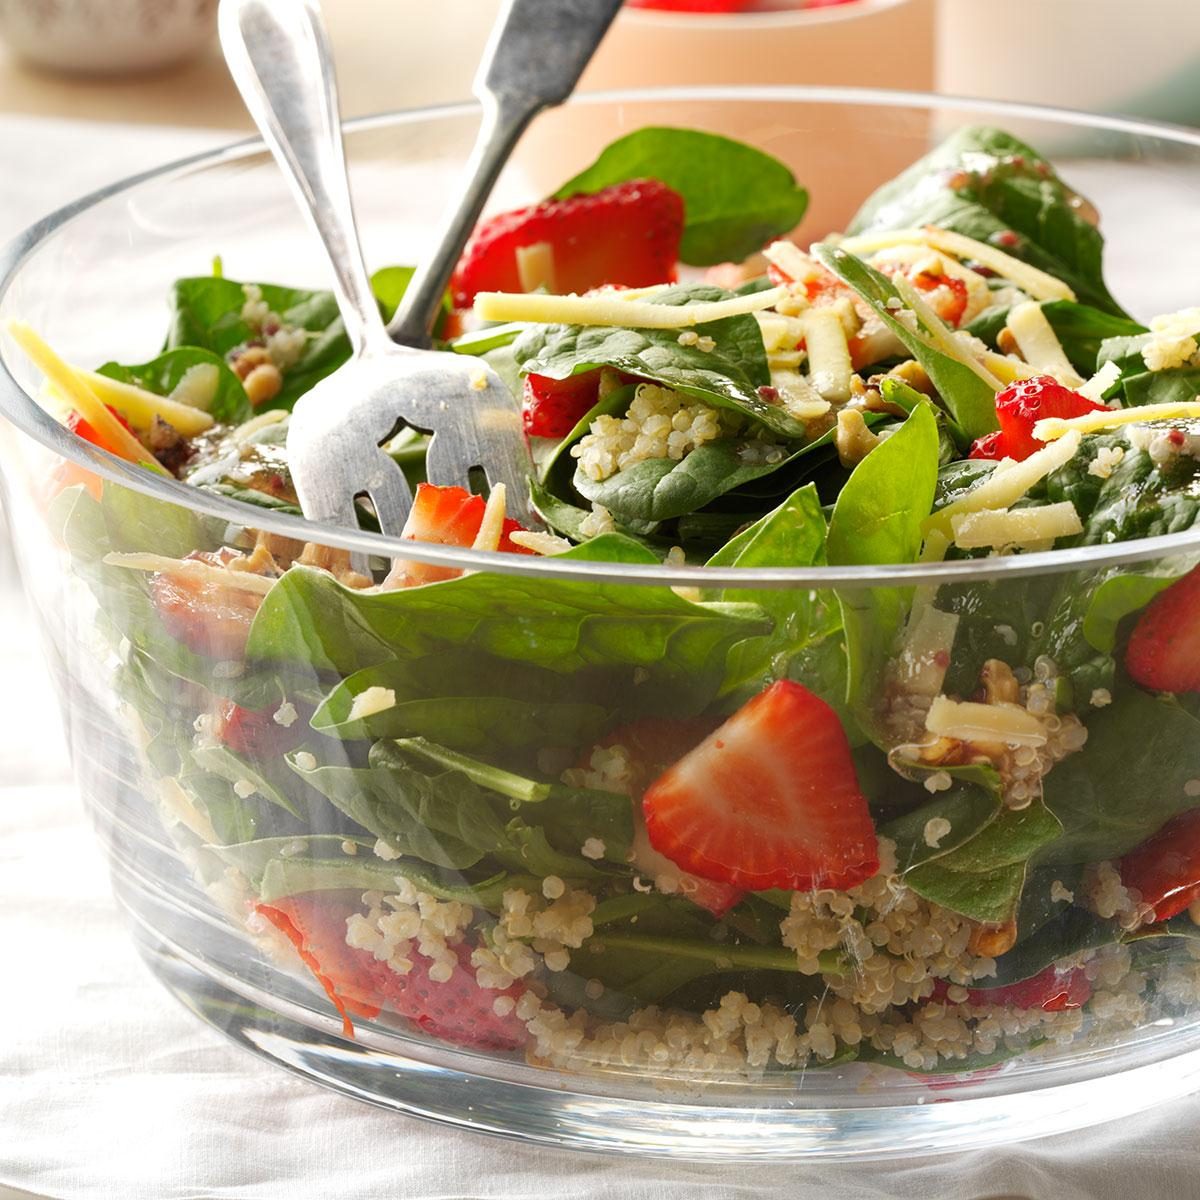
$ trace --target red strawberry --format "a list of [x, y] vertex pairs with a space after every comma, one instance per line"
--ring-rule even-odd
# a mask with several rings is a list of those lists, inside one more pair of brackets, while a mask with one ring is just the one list
[[1005, 447], [1003, 432], [998, 430], [974, 440], [969, 455], [969, 459], [998, 460], [1008, 456]]
[[1019, 381], [998, 393], [995, 401], [997, 419], [1004, 436], [1003, 446], [1006, 456], [1018, 460], [1024, 460], [1045, 446], [1033, 436], [1033, 427], [1037, 421], [1050, 417], [1069, 419], [1095, 411], [1104, 411], [1105, 407], [1064, 386], [1049, 376], [1040, 376], [1032, 379]]
[[[693, 718], [646, 718], [615, 730], [602, 739], [601, 746], [620, 745], [628, 752], [633, 768], [634, 814], [635, 831], [631, 849], [631, 864], [646, 880], [653, 881], [664, 875], [677, 880], [679, 894], [719, 918], [735, 906], [743, 897], [742, 889], [685, 872], [651, 845], [642, 817], [640, 795], [647, 785], [696, 746], [719, 725], [715, 718], [697, 717]], [[591, 755], [582, 765], [587, 766]]]
[[830, 888], [849, 889], [874, 875], [879, 865], [875, 832], [865, 799], [859, 789], [847, 737], [833, 709], [798, 683], [780, 680], [755, 697], [652, 784], [642, 802], [651, 845], [688, 872], [748, 890]]
[[1164, 921], [1186, 910], [1200, 895], [1200, 810], [1192, 810], [1172, 819], [1155, 834], [1120, 860], [1119, 869], [1122, 882], [1127, 889], [1136, 889], [1142, 901], [1154, 909], [1153, 922]]
[[346, 1036], [354, 1036], [349, 1013], [373, 1018], [386, 1006], [436, 1037], [464, 1047], [494, 1050], [515, 1050], [528, 1038], [522, 1022], [513, 1014], [498, 1016], [492, 1006], [501, 995], [517, 1000], [524, 991], [518, 983], [502, 991], [478, 987], [467, 946], [456, 947], [460, 965], [450, 980], [440, 983], [429, 979], [430, 960], [416, 951], [410, 955], [414, 965], [407, 975], [399, 975], [366, 951], [350, 948], [345, 941], [347, 918], [357, 910], [354, 898], [344, 893], [303, 893], [256, 908], [286, 934], [343, 1017]]
[[249, 709], [223, 699], [217, 707], [213, 732], [215, 737], [235, 753], [255, 756], [261, 759], [278, 757], [298, 744], [301, 738], [300, 722], [285, 727], [274, 720], [278, 705], [272, 705], [262, 709]]
[[[151, 597], [168, 633], [197, 654], [219, 659], [236, 660], [242, 657], [253, 619], [263, 599], [260, 593], [244, 590], [207, 579], [199, 579], [182, 571], [165, 571], [154, 575], [150, 583]], [[235, 551], [223, 549], [215, 553], [194, 552], [186, 558], [218, 566], [235, 556]]]
[[598, 397], [600, 370], [594, 370], [560, 380], [530, 373], [525, 379], [523, 390], [523, 415], [525, 432], [529, 437], [564, 438], [594, 405]]
[[1200, 568], [1195, 568], [1155, 597], [1141, 614], [1132, 632], [1125, 653], [1125, 665], [1132, 679], [1142, 687], [1157, 691], [1185, 692], [1200, 691]]
[[[454, 486], [442, 487], [422, 482], [417, 489], [412, 508], [401, 535], [407, 539], [435, 544], [468, 548], [472, 546], [482, 524], [487, 502], [481, 497]], [[429, 583], [458, 577], [458, 569], [408, 561], [402, 564], [405, 586]], [[527, 554], [532, 552], [511, 542], [510, 535], [522, 529], [517, 521], [505, 519], [499, 549], [504, 552]]]
[[951, 327], [958, 328], [969, 302], [968, 290], [965, 281], [949, 276], [922, 272], [914, 276], [912, 281], [918, 290], [928, 293], [932, 306], [939, 317]]
[[[966, 1003], [977, 1006], [996, 1005], [1025, 1010], [1039, 1008], [1050, 1013], [1081, 1008], [1091, 997], [1091, 985], [1083, 968], [1060, 969], [1053, 964], [1036, 975], [1014, 984], [991, 988], [969, 988]], [[938, 979], [931, 999], [948, 1003], [948, 984]]]
[[[352, 973], [352, 955], [356, 953], [344, 942], [344, 931], [339, 940], [336, 931], [337, 915], [333, 909], [338, 902], [336, 894], [330, 893], [326, 900], [327, 908], [312, 894], [299, 895], [267, 904], [255, 905], [255, 911], [265, 918], [291, 941], [301, 959], [320, 984], [343, 1019], [343, 1030], [347, 1037], [355, 1036], [349, 1013], [370, 1018], [378, 1015], [382, 1006], [365, 1001], [363, 991], [349, 983]], [[341, 925], [350, 911], [349, 906], [342, 906]]]
[[[125, 457], [125, 453], [122, 449], [115, 447], [98, 433], [92, 424], [86, 420], [76, 411], [72, 410], [67, 417], [67, 427], [78, 436], [94, 445], [111, 453], [118, 457]], [[112, 406], [105, 405], [109, 412], [133, 437], [137, 436], [126, 418]]]
[[493, 217], [475, 230], [459, 261], [450, 284], [456, 307], [469, 307], [478, 291], [523, 291], [515, 251], [539, 243], [548, 243], [553, 250], [555, 290], [560, 293], [581, 293], [603, 285], [646, 286], [675, 280], [684, 217], [681, 196], [656, 180], [637, 180], [613, 185], [595, 193], [554, 200]]

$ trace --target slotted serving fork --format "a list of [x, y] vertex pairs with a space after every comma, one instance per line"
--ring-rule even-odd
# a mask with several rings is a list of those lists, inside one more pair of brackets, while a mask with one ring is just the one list
[[[519, 402], [483, 358], [431, 349], [430, 329], [455, 263], [500, 172], [525, 128], [540, 110], [566, 100], [620, 6], [621, 0], [508, 0], [493, 30], [473, 87], [483, 109], [482, 124], [456, 205], [452, 206], [432, 252], [414, 274], [391, 327], [385, 327], [370, 286], [355, 225], [340, 129], [336, 82], [328, 38], [316, 0], [220, 0], [219, 29], [226, 61], [251, 115], [325, 249], [333, 274], [333, 289], [353, 351], [349, 361], [296, 402], [287, 442], [290, 468], [302, 510], [307, 518], [357, 529], [356, 496], [369, 496], [384, 534], [399, 535], [411, 509], [412, 493], [401, 469], [381, 447], [403, 424], [432, 435], [427, 454], [427, 476], [432, 484], [468, 486], [471, 469], [481, 469], [490, 486], [506, 485], [508, 512], [530, 528], [541, 525], [528, 506], [529, 453], [523, 437]], [[354, 555], [351, 565], [365, 574], [365, 555]]]

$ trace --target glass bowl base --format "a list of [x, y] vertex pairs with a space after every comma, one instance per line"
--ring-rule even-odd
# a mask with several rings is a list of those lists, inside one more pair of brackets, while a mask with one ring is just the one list
[[561, 1148], [701, 1162], [784, 1162], [818, 1159], [831, 1162], [950, 1153], [1062, 1133], [1122, 1118], [1200, 1090], [1200, 1049], [1100, 1078], [1089, 1078], [1013, 1095], [872, 1107], [828, 1108], [802, 1102], [783, 1107], [650, 1101], [538, 1086], [446, 1068], [347, 1039], [280, 1010], [289, 1006], [249, 996], [194, 965], [140, 920], [135, 920], [135, 939], [142, 957], [158, 980], [195, 1015], [239, 1046], [314, 1083], [378, 1107], [470, 1131]]

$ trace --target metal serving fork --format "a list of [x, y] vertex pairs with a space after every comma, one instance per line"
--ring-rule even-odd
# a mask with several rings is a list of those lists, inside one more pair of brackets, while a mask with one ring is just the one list
[[[384, 326], [370, 286], [355, 227], [340, 130], [335, 77], [329, 44], [316, 0], [220, 0], [219, 27], [225, 58], [249, 111], [326, 250], [334, 275], [334, 292], [352, 348], [350, 361], [307, 393], [294, 407], [288, 437], [289, 464], [301, 506], [307, 518], [357, 529], [355, 497], [368, 495], [385, 534], [400, 534], [413, 500], [402, 470], [380, 446], [404, 424], [431, 435], [426, 472], [431, 483], [467, 485], [472, 468], [481, 468], [490, 485], [506, 484], [509, 514], [535, 528], [539, 523], [528, 507], [529, 453], [522, 434], [520, 404], [488, 364], [478, 357], [429, 350], [431, 326], [455, 263], [500, 172], [522, 132], [540, 110], [566, 100], [619, 8], [621, 0], [507, 0], [487, 47], [473, 87], [483, 107], [483, 121], [456, 207], [452, 207], [433, 252], [415, 274], [390, 329]], [[365, 556], [356, 554], [352, 565], [365, 572]]]

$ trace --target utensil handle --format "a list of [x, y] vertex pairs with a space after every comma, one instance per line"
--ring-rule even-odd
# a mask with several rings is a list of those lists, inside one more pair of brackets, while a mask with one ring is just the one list
[[249, 111], [324, 246], [333, 272], [335, 295], [350, 341], [357, 353], [370, 342], [382, 342], [386, 335], [362, 256], [353, 214], [340, 126], [335, 73], [329, 41], [316, 0], [220, 0], [219, 33], [226, 62]]
[[487, 45], [473, 88], [483, 107], [483, 121], [465, 173], [459, 203], [446, 217], [435, 244], [435, 249], [413, 276], [389, 331], [394, 340], [409, 346], [429, 346], [430, 330], [456, 262], [501, 171], [525, 128], [541, 109], [562, 103], [571, 93], [621, 5], [622, 0], [507, 0]]

